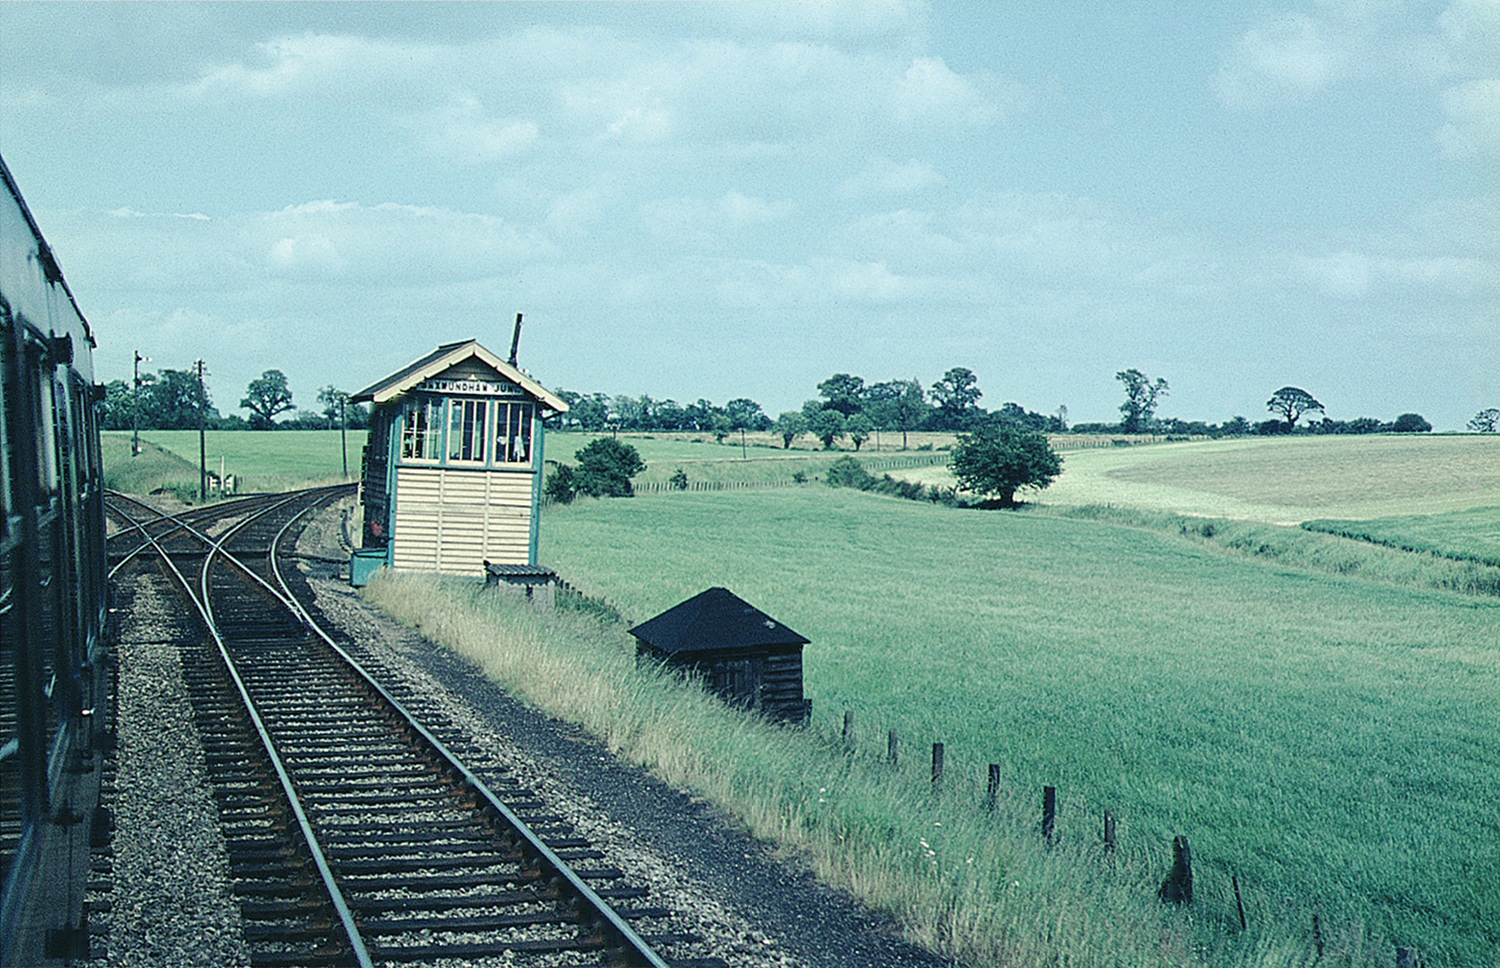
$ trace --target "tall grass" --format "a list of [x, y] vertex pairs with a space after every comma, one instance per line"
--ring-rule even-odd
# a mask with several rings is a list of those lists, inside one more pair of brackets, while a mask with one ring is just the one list
[[1226, 550], [1295, 567], [1404, 585], [1500, 597], [1500, 548], [1490, 552], [1484, 533], [1468, 530], [1464, 525], [1495, 526], [1500, 522], [1500, 509], [1481, 509], [1435, 517], [1437, 524], [1424, 517], [1363, 521], [1318, 521], [1305, 523], [1299, 528], [1243, 520], [1194, 517], [1163, 512], [1094, 505], [1057, 510], [1064, 516], [1154, 529], [1201, 540]]
[[[1475, 508], [1443, 514], [1397, 516], [1365, 521], [1323, 520], [1304, 522], [1303, 527], [1308, 530], [1324, 532], [1405, 551], [1423, 552], [1460, 561], [1467, 561], [1500, 568], [1500, 506]], [[1493, 496], [1500, 502], [1500, 491]]]
[[[835, 736], [772, 726], [712, 699], [700, 689], [654, 667], [637, 668], [623, 627], [560, 611], [540, 612], [514, 596], [424, 576], [384, 575], [365, 591], [371, 601], [473, 661], [502, 685], [538, 708], [584, 726], [618, 756], [651, 769], [668, 782], [701, 795], [742, 820], [753, 833], [798, 854], [822, 879], [898, 916], [916, 941], [972, 965], [1233, 965], [1290, 966], [1310, 963], [1309, 946], [1301, 938], [1261, 919], [1244, 935], [1225, 932], [1220, 917], [1197, 915], [1159, 905], [1154, 896], [1165, 853], [1139, 840], [1110, 861], [1088, 838], [1068, 837], [1049, 849], [1036, 834], [1034, 802], [1018, 791], [1004, 791], [994, 812], [981, 809], [974, 784], [955, 780], [935, 796], [907, 770], [892, 770], [869, 750], [845, 748]], [[1347, 930], [1329, 938], [1326, 965], [1364, 964], [1373, 954], [1367, 939]]]

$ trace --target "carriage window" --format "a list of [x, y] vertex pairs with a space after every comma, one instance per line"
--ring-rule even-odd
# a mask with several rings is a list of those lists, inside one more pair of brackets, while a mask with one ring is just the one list
[[487, 425], [487, 402], [483, 400], [455, 398], [449, 401], [448, 460], [455, 462], [484, 462], [486, 453]]
[[437, 461], [440, 457], [440, 446], [442, 430], [442, 400], [438, 398], [419, 398], [408, 403], [405, 411], [402, 430], [401, 459]]
[[495, 459], [496, 463], [528, 464], [531, 458], [533, 404], [529, 403], [502, 403], [496, 403], [496, 438]]

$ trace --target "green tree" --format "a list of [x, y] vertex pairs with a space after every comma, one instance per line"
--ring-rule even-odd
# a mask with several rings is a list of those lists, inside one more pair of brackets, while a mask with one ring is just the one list
[[614, 438], [607, 437], [595, 440], [574, 453], [579, 465], [574, 477], [577, 492], [599, 497], [629, 497], [634, 495], [631, 478], [647, 468], [635, 447]]
[[854, 414], [848, 418], [845, 425], [846, 431], [857, 452], [859, 451], [863, 443], [867, 441], [874, 429], [874, 423], [864, 412]]
[[1475, 432], [1486, 433], [1494, 433], [1500, 425], [1500, 408], [1488, 408], [1477, 413], [1468, 423], [1468, 429]]
[[977, 376], [966, 367], [950, 368], [931, 388], [931, 395], [937, 411], [935, 420], [941, 430], [967, 430], [976, 423], [980, 415], [977, 403], [982, 394], [977, 385]]
[[780, 414], [775, 423], [775, 432], [782, 437], [785, 449], [789, 449], [793, 441], [799, 436], [808, 432], [809, 422], [801, 411], [788, 411]]
[[747, 398], [736, 398], [728, 401], [723, 409], [729, 419], [732, 430], [745, 430], [760, 431], [770, 427], [770, 421], [758, 403]]
[[833, 449], [835, 442], [846, 433], [846, 420], [841, 412], [831, 409], [817, 411], [809, 421], [809, 431], [822, 442], [825, 450]]
[[844, 373], [838, 373], [819, 383], [817, 389], [825, 401], [824, 408], [836, 410], [847, 418], [861, 411], [864, 406], [865, 386], [863, 378]]
[[1119, 408], [1122, 415], [1121, 430], [1126, 433], [1140, 433], [1148, 430], [1160, 398], [1166, 395], [1169, 388], [1165, 378], [1157, 378], [1154, 382], [1139, 370], [1133, 368], [1117, 372], [1116, 377], [1125, 387], [1126, 399]]
[[101, 405], [100, 420], [100, 428], [106, 430], [131, 430], [133, 425], [132, 421], [136, 405], [131, 385], [125, 381], [117, 379], [105, 384], [105, 397]]
[[866, 390], [866, 413], [870, 415], [878, 429], [900, 430], [902, 436], [902, 450], [908, 449], [908, 432], [919, 429], [927, 422], [930, 410], [921, 383], [913, 380], [895, 380], [873, 385]]
[[162, 369], [151, 381], [143, 376], [141, 402], [141, 426], [157, 429], [194, 429], [198, 427], [201, 411], [209, 425], [217, 424], [218, 415], [211, 405], [211, 401], [196, 372], [189, 370]]
[[998, 496], [1001, 507], [1015, 507], [1015, 491], [1026, 487], [1044, 489], [1060, 474], [1062, 461], [1044, 434], [1013, 423], [998, 423], [960, 436], [952, 451], [950, 467], [961, 488], [978, 494]]
[[1423, 433], [1432, 431], [1432, 425], [1418, 413], [1403, 413], [1392, 423], [1392, 431], [1399, 433]]
[[1281, 414], [1286, 424], [1288, 433], [1293, 430], [1298, 419], [1305, 414], [1311, 412], [1324, 412], [1323, 405], [1309, 393], [1301, 388], [1286, 386], [1275, 391], [1267, 403], [1267, 409], [1271, 412]]
[[291, 392], [285, 375], [279, 370], [272, 369], [263, 372], [261, 376], [249, 383], [245, 397], [240, 402], [240, 406], [251, 411], [251, 425], [257, 429], [273, 429], [275, 415], [294, 409]]

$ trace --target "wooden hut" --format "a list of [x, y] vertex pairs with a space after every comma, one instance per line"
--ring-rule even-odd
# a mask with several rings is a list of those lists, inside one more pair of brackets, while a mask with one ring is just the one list
[[802, 647], [810, 641], [725, 589], [715, 586], [629, 630], [638, 639], [637, 658], [651, 658], [690, 672], [701, 678], [709, 689], [727, 701], [750, 708], [775, 721], [805, 723], [811, 706], [803, 697]]
[[486, 563], [535, 566], [544, 447], [543, 416], [568, 410], [566, 404], [516, 367], [515, 362], [503, 360], [473, 340], [446, 344], [349, 398], [372, 404], [372, 415], [362, 463], [363, 538], [351, 567], [351, 578], [357, 585], [376, 568], [484, 576]]

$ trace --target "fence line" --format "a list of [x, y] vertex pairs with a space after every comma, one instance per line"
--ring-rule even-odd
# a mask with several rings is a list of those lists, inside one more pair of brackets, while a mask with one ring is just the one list
[[[1188, 836], [1178, 834], [1171, 841], [1171, 865], [1157, 891], [1158, 898], [1164, 903], [1186, 906], [1193, 904], [1193, 865]], [[1058, 792], [1056, 787], [1046, 784], [1042, 789], [1041, 817], [1038, 831], [1043, 842], [1050, 847], [1057, 843]], [[988, 763], [983, 798], [976, 803], [976, 809], [992, 814], [998, 808], [1002, 768], [1000, 764]], [[1103, 809], [1102, 816], [1101, 860], [1110, 863], [1118, 851], [1117, 814], [1113, 809]], [[931, 796], [943, 796], [947, 748], [944, 742], [933, 742], [932, 747]], [[838, 742], [848, 755], [856, 754], [860, 747], [853, 711], [845, 708]], [[1242, 933], [1249, 930], [1245, 893], [1238, 873], [1229, 871], [1234, 909]], [[901, 743], [898, 728], [887, 728], [884, 761], [893, 771], [902, 769], [898, 751]], [[1319, 913], [1312, 913], [1312, 945], [1315, 958], [1322, 959], [1325, 953], [1324, 925]], [[1396, 968], [1418, 968], [1422, 963], [1415, 947], [1395, 946]]]

